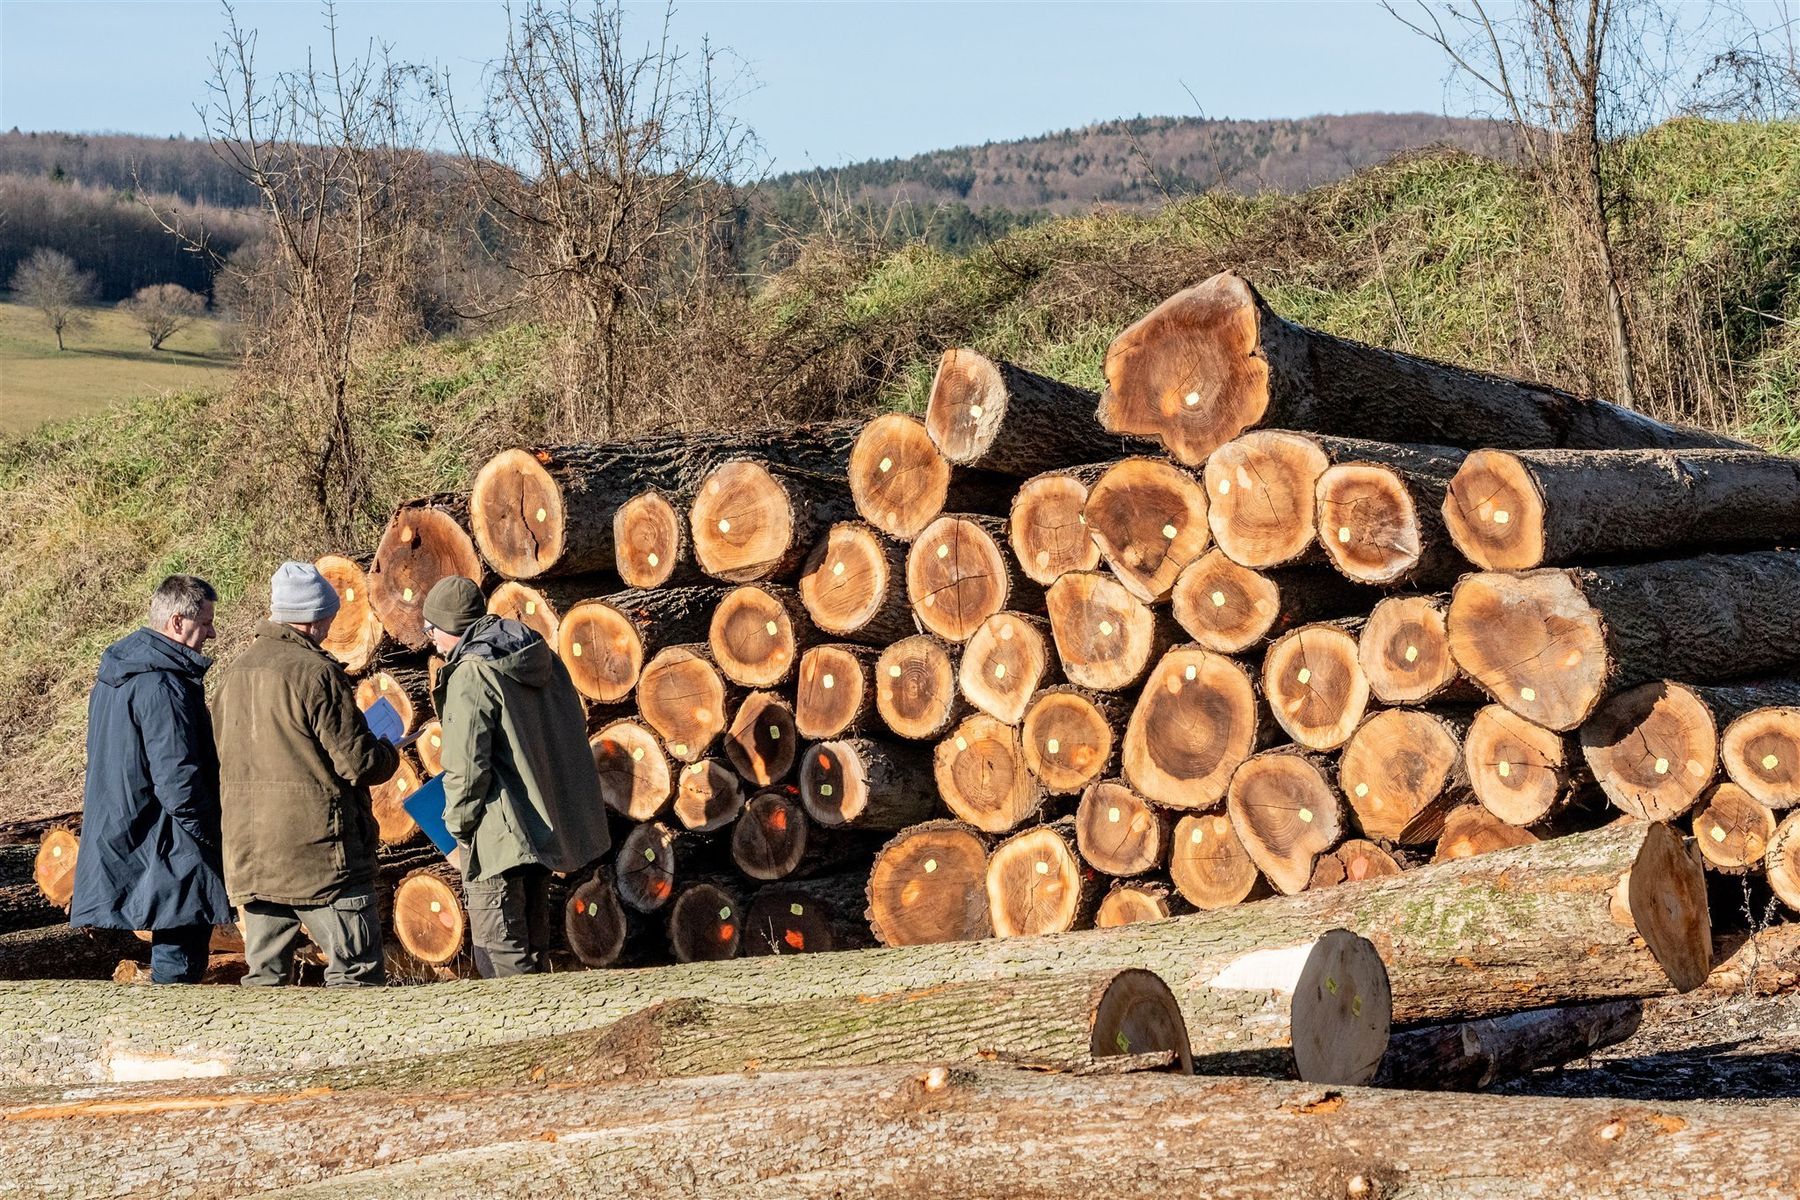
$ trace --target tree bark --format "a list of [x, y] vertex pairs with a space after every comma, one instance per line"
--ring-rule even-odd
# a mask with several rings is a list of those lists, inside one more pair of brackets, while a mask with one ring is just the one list
[[66, 918], [66, 909], [50, 903], [37, 883], [35, 868], [39, 850], [35, 845], [0, 845], [0, 935], [64, 922]]
[[928, 401], [924, 424], [933, 442], [949, 462], [1021, 478], [1091, 460], [1095, 449], [1111, 443], [1123, 449], [1126, 444], [1103, 430], [1095, 416], [1097, 396], [1092, 392], [984, 356], [970, 349], [949, 349], [941, 355]]
[[[103, 1081], [146, 1070], [150, 1055], [160, 1072], [207, 1070], [236, 1074], [367, 1061], [594, 1027], [656, 1002], [699, 993], [731, 1003], [780, 1003], [805, 996], [867, 994], [1023, 974], [1133, 966], [1154, 970], [1170, 983], [1191, 1023], [1189, 1000], [1223, 989], [1207, 983], [1249, 955], [1253, 963], [1340, 926], [1366, 931], [1392, 972], [1396, 1019], [1404, 1023], [1477, 1018], [1529, 1007], [1656, 995], [1704, 982], [1711, 952], [1702, 868], [1666, 826], [1628, 823], [1377, 880], [1155, 923], [1096, 932], [897, 948], [848, 957], [556, 975], [348, 994], [294, 990], [227, 994], [203, 989], [135, 990], [127, 997], [108, 985], [62, 982], [0, 987], [0, 1022], [14, 1034], [0, 1043], [0, 1069], [18, 1084]], [[1624, 905], [1615, 903], [1619, 881], [1628, 872]], [[1259, 1007], [1266, 992], [1251, 990], [1246, 1005]]]
[[385, 527], [368, 572], [369, 601], [389, 635], [408, 650], [426, 650], [428, 641], [423, 625], [422, 604], [432, 585], [449, 576], [463, 576], [481, 583], [484, 577], [483, 563], [467, 530], [468, 500], [460, 495], [442, 494], [402, 503]]
[[1168, 299], [1113, 340], [1106, 357], [1107, 388], [1100, 398], [1099, 421], [1110, 432], [1155, 437], [1186, 465], [1197, 465], [1217, 447], [1247, 429], [1263, 426], [1371, 438], [1397, 443], [1436, 443], [1471, 448], [1742, 448], [1742, 444], [1714, 434], [1666, 425], [1616, 405], [1365, 345], [1290, 323], [1277, 315], [1244, 277], [1227, 271]]
[[1442, 509], [1450, 534], [1472, 563], [1489, 570], [1525, 570], [1548, 565], [1621, 558], [1661, 558], [1682, 550], [1791, 545], [1800, 539], [1800, 464], [1793, 459], [1747, 450], [1595, 450], [1479, 451], [1469, 456], [1451, 484]]
[[504, 450], [478, 472], [470, 496], [471, 527], [483, 556], [508, 578], [522, 579], [615, 570], [616, 562], [614, 514], [630, 499], [649, 489], [693, 496], [706, 475], [730, 459], [752, 457], [796, 470], [842, 475], [857, 428], [851, 422], [721, 434], [666, 435], [626, 442]]
[[57, 923], [0, 934], [0, 980], [110, 980], [121, 958], [147, 963], [151, 945], [125, 930], [70, 927], [60, 912], [54, 916]]
[[1635, 566], [1538, 570], [1518, 575], [1487, 573], [1468, 575], [1454, 589], [1448, 620], [1451, 650], [1459, 665], [1493, 698], [1532, 722], [1560, 732], [1577, 728], [1609, 693], [1658, 679], [1708, 684], [1777, 673], [1800, 664], [1800, 642], [1793, 637], [1792, 600], [1800, 591], [1800, 553], [1768, 552], [1730, 556], [1704, 556]]
[[[1628, 1196], [1778, 1197], [1792, 1191], [1796, 1118], [1783, 1108], [1454, 1094], [1320, 1086], [1254, 1078], [1102, 1077], [1002, 1067], [878, 1066], [569, 1085], [562, 1077], [595, 1062], [588, 1044], [573, 1044], [566, 1058], [526, 1044], [501, 1065], [416, 1086], [390, 1073], [383, 1087], [354, 1093], [336, 1077], [330, 1095], [271, 1090], [262, 1104], [195, 1083], [133, 1093], [168, 1104], [118, 1113], [78, 1099], [12, 1112], [6, 1166], [81, 1200], [190, 1180], [194, 1200], [220, 1200], [280, 1182], [279, 1200], [401, 1200], [419, 1196], [667, 1194], [710, 1180], [717, 1196], [830, 1200], [852, 1190], [877, 1200], [955, 1193], [974, 1200], [1030, 1195], [1048, 1200], [1084, 1200], [1127, 1179], [1140, 1195], [1253, 1195], [1271, 1200], [1404, 1195], [1414, 1200], [1615, 1199]], [[1499, 1142], [1532, 1147], [1530, 1156], [1495, 1157]], [[664, 1027], [695, 1012], [692, 1004], [657, 1016]], [[553, 1065], [544, 1084], [531, 1081], [546, 1059]], [[1001, 1011], [999, 1006], [964, 1003], [970, 1012]]]
[[1486, 1019], [1429, 1026], [1394, 1032], [1373, 1085], [1418, 1090], [1474, 1091], [1543, 1068], [1559, 1066], [1630, 1037], [1641, 1026], [1642, 1006], [1638, 1000], [1617, 1000], [1569, 1007], [1538, 1009]]

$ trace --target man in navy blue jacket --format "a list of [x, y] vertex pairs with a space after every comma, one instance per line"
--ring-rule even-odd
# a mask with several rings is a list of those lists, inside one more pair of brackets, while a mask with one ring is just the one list
[[98, 681], [90, 697], [83, 821], [70, 914], [71, 925], [150, 931], [153, 983], [197, 983], [206, 969], [212, 927], [232, 921], [221, 870], [218, 759], [203, 690], [203, 678], [212, 661], [198, 651], [214, 634], [215, 589], [197, 577], [176, 574], [163, 581], [152, 598], [149, 624], [113, 644], [102, 655]]

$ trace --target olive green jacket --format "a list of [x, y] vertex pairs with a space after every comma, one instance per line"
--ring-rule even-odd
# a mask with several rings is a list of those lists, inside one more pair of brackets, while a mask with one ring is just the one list
[[540, 636], [519, 622], [489, 616], [472, 624], [439, 673], [433, 694], [442, 727], [446, 827], [465, 847], [464, 878], [476, 882], [520, 865], [538, 864], [559, 872], [575, 871], [599, 859], [610, 847], [607, 817], [587, 736], [584, 708], [564, 665]]
[[257, 629], [252, 644], [225, 670], [212, 710], [219, 755], [224, 877], [231, 904], [255, 900], [305, 907], [327, 903], [374, 881], [378, 839], [368, 788], [391, 777], [399, 764], [398, 750], [371, 733], [341, 665], [290, 626], [266, 622]]

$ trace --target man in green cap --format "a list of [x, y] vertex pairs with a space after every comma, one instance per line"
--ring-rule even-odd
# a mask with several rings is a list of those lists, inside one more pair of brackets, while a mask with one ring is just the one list
[[607, 818], [588, 741], [584, 709], [566, 668], [540, 635], [521, 623], [488, 614], [478, 586], [466, 577], [449, 577], [432, 586], [423, 604], [423, 617], [437, 652], [445, 657], [433, 693], [441, 726], [446, 828], [458, 840], [476, 966], [484, 977], [508, 976], [545, 970], [550, 931], [547, 892], [550, 872], [575, 872], [600, 858], [610, 847]]

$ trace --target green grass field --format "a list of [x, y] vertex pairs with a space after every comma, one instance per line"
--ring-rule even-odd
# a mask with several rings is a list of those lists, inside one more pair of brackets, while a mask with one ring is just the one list
[[0, 299], [0, 433], [20, 435], [48, 421], [69, 419], [96, 411], [116, 402], [177, 389], [222, 383], [230, 373], [234, 360], [219, 350], [217, 320], [205, 319], [176, 333], [159, 352], [149, 349], [148, 339], [129, 317], [110, 306], [90, 309], [92, 323], [86, 330], [64, 335], [68, 349], [58, 353], [54, 336], [36, 310]]

